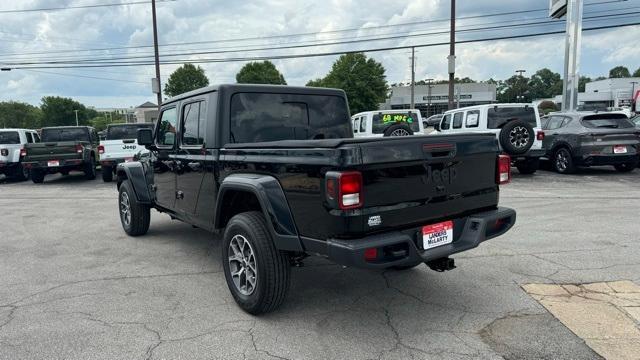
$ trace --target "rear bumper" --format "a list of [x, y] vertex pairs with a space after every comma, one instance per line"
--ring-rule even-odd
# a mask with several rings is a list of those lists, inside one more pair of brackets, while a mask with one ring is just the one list
[[18, 162], [4, 162], [0, 161], [0, 174], [4, 174], [12, 172], [18, 167], [20, 163]]
[[618, 165], [619, 164], [638, 162], [639, 158], [638, 155], [582, 155], [578, 160], [579, 165], [590, 166]]
[[108, 159], [100, 160], [100, 165], [104, 167], [105, 166], [113, 167], [114, 171], [118, 164], [124, 163], [126, 162], [125, 158], [112, 158]]
[[[448, 244], [427, 250], [422, 250], [422, 226], [406, 230], [383, 233], [362, 238], [349, 240], [331, 239], [327, 240], [327, 255], [329, 259], [341, 265], [362, 268], [385, 268], [425, 262], [441, 258], [477, 247], [480, 243], [506, 233], [516, 222], [516, 213], [513, 209], [501, 207], [495, 210], [487, 211], [462, 218], [454, 219], [453, 242]], [[377, 248], [379, 256], [375, 261], [365, 261], [365, 250], [370, 248]]]
[[53, 173], [63, 170], [70, 169], [75, 169], [82, 168], [84, 164], [83, 159], [66, 159], [62, 160], [58, 160], [60, 165], [56, 166], [48, 166], [48, 161], [43, 161], [23, 162], [23, 166], [30, 169], [35, 169], [44, 170], [48, 172]]
[[512, 161], [523, 160], [538, 158], [543, 157], [545, 154], [545, 150], [541, 149], [534, 149], [530, 150], [524, 154], [520, 155], [510, 155]]

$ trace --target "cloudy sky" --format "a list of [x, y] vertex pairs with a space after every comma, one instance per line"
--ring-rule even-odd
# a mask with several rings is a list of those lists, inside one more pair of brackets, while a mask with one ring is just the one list
[[[235, 74], [245, 62], [220, 60], [322, 53], [405, 46], [447, 43], [449, 0], [329, 0], [325, 1], [281, 0], [224, 1], [220, 0], [157, 0], [158, 24], [161, 62], [206, 61], [201, 64], [212, 84], [235, 82]], [[141, 0], [19, 0], [0, 2], [0, 67], [13, 67], [12, 71], [0, 71], [0, 100], [16, 100], [38, 105], [42, 96], [55, 95], [70, 97], [95, 107], [130, 107], [155, 98], [150, 89], [150, 80], [154, 75], [152, 48], [151, 5]], [[466, 43], [457, 45], [457, 76], [483, 80], [491, 77], [501, 79], [511, 76], [518, 69], [526, 69], [528, 75], [545, 66], [562, 74], [564, 43], [563, 35], [548, 35], [539, 37]], [[457, 0], [458, 40], [469, 40], [564, 30], [563, 22], [556, 20], [552, 22], [547, 17], [548, 0]], [[615, 65], [626, 65], [632, 72], [640, 66], [640, 25], [584, 32], [580, 73], [594, 77], [605, 74]], [[584, 28], [640, 22], [640, 0], [586, 0]], [[303, 85], [310, 79], [324, 76], [338, 56], [324, 56], [273, 60], [290, 85]], [[447, 77], [447, 44], [416, 48], [416, 79]], [[400, 49], [367, 53], [385, 66], [389, 83], [407, 81], [410, 76], [410, 49]], [[55, 11], [23, 11], [37, 9], [117, 3], [141, 3], [118, 6], [82, 8]], [[164, 82], [178, 64], [161, 65], [161, 77]], [[324, 44], [312, 47], [249, 51], [267, 47], [287, 47], [311, 44]], [[136, 66], [76, 67], [108, 63], [120, 65], [136, 63]], [[353, 41], [381, 38], [375, 41]]]

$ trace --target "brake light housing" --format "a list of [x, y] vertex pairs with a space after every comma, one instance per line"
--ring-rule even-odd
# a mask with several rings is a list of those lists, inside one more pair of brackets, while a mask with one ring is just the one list
[[98, 148], [98, 153], [100, 154], [104, 154], [105, 150], [104, 145], [99, 145]]
[[497, 160], [496, 173], [496, 183], [500, 185], [506, 184], [511, 181], [511, 158], [507, 155], [499, 155]]
[[537, 131], [536, 135], [536, 139], [540, 141], [543, 141], [545, 137], [545, 135], [544, 131]]
[[27, 149], [24, 147], [23, 146], [20, 150], [20, 157], [26, 157], [27, 155]]
[[327, 202], [333, 207], [345, 210], [361, 208], [364, 204], [363, 191], [363, 186], [362, 173], [355, 171], [348, 171], [344, 172], [334, 171], [326, 173], [325, 180], [325, 192]]
[[82, 144], [76, 144], [75, 149], [76, 147], [76, 152], [78, 153], [82, 153], [84, 148]]

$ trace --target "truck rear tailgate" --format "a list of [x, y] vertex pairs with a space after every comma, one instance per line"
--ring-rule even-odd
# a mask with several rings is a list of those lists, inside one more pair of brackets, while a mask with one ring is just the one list
[[58, 160], [67, 159], [81, 158], [82, 154], [77, 152], [76, 145], [80, 142], [70, 141], [68, 142], [52, 142], [29, 144], [26, 146], [27, 150], [27, 156], [24, 161], [31, 162], [44, 161], [52, 159]]
[[[396, 229], [430, 223], [456, 216], [472, 213], [497, 206], [498, 200], [498, 187], [496, 183], [496, 165], [498, 153], [498, 146], [494, 136], [485, 134], [467, 134], [463, 135], [407, 137], [384, 141], [363, 143], [359, 144], [361, 152], [363, 181], [364, 208], [362, 210], [361, 224], [354, 224], [356, 228], [360, 228], [366, 233], [392, 228]], [[368, 220], [373, 216], [381, 216], [380, 223]]]

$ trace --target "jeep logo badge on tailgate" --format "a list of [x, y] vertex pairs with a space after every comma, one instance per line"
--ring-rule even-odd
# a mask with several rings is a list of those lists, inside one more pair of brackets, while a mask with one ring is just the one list
[[432, 166], [426, 165], [427, 174], [426, 175], [426, 183], [443, 184], [452, 184], [457, 176], [457, 172], [455, 166], [451, 166], [447, 168], [441, 169], [443, 170], [432, 169]]

